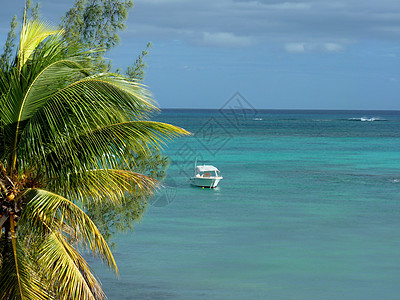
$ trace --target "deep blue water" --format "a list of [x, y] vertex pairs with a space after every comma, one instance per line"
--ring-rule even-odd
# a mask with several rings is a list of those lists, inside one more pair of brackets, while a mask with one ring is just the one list
[[[97, 262], [91, 260], [109, 299], [385, 299], [400, 299], [400, 111], [276, 111], [272, 110], [230, 111], [206, 110], [164, 110], [154, 119], [178, 125], [190, 131], [193, 135], [170, 142], [164, 151], [172, 158], [165, 184], [166, 188], [151, 200], [152, 204], [133, 232], [116, 236], [114, 241], [118, 246], [114, 252], [120, 272], [119, 279]], [[196, 156], [199, 161], [216, 165], [225, 177], [215, 190], [196, 188], [189, 185], [188, 178], [192, 173]]]

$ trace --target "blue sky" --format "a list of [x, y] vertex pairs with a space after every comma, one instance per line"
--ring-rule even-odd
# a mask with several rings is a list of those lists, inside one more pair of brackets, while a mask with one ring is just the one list
[[[135, 7], [130, 13], [126, 29], [121, 35], [121, 44], [108, 55], [115, 65], [123, 68], [132, 62], [149, 40], [154, 44], [147, 59], [146, 82], [161, 108], [220, 108], [234, 93], [239, 92], [256, 108], [289, 109], [379, 109], [400, 110], [400, 1], [396, 0], [303, 0], [282, 1], [266, 0], [255, 1], [237, 0], [135, 0]], [[74, 4], [72, 0], [57, 1], [41, 0], [42, 18], [56, 25], [63, 13]], [[0, 13], [0, 42], [4, 43], [10, 20], [15, 13], [21, 15], [24, 0], [16, 0], [3, 3]]]

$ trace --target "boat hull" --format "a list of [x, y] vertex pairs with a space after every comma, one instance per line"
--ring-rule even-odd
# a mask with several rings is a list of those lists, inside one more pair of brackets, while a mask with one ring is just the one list
[[191, 177], [190, 179], [190, 183], [195, 186], [201, 187], [214, 188], [216, 187], [222, 178], [223, 177], [210, 177], [206, 178], [198, 177]]

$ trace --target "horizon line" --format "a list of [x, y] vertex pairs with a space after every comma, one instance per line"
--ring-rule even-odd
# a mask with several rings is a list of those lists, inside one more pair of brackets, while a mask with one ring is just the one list
[[317, 108], [311, 108], [313, 109], [307, 108], [245, 108], [247, 107], [241, 108], [189, 108], [169, 107], [166, 107], [162, 108], [158, 108], [161, 110], [252, 110], [256, 111], [260, 110], [279, 111], [285, 111], [283, 110], [290, 111], [382, 111], [387, 112], [391, 111], [396, 112], [400, 112], [400, 109], [339, 109]]

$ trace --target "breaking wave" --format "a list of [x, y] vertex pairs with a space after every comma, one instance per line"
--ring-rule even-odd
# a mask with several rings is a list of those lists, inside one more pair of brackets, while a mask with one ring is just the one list
[[370, 117], [372, 118], [365, 117], [362, 117], [358, 118], [350, 118], [346, 120], [351, 121], [356, 121], [367, 122], [382, 121], [386, 121], [388, 120], [377, 117]]

